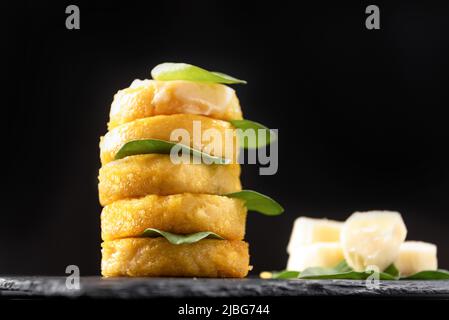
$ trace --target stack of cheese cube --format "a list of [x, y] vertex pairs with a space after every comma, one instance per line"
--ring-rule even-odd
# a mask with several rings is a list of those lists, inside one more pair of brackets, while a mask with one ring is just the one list
[[405, 241], [407, 230], [400, 214], [396, 212], [386, 211], [371, 211], [369, 212], [355, 212], [344, 222], [322, 219], [316, 219], [301, 217], [295, 221], [287, 251], [290, 255], [287, 266], [287, 270], [301, 271], [310, 267], [317, 267], [332, 268], [344, 260], [356, 271], [364, 271], [368, 268], [376, 267], [381, 271], [385, 270], [389, 265], [394, 264], [401, 275], [406, 276], [425, 270], [437, 270], [437, 249], [434, 244], [416, 241]]
[[[234, 90], [223, 84], [182, 81], [135, 80], [130, 87], [120, 91], [115, 95], [110, 112], [109, 130], [100, 142], [100, 156], [102, 166], [99, 173], [99, 197], [103, 210], [101, 216], [102, 240], [102, 275], [107, 276], [182, 276], [205, 277], [246, 277], [249, 267], [248, 243], [243, 242], [247, 210], [242, 200], [222, 195], [241, 191], [240, 166], [236, 161], [238, 148], [236, 136], [231, 137], [235, 145], [232, 164], [174, 163], [168, 154], [138, 154], [118, 159], [114, 158], [120, 148], [129, 141], [149, 139], [172, 141], [172, 133], [179, 128], [190, 134], [190, 140], [181, 142], [203, 152], [208, 142], [202, 133], [209, 129], [214, 129], [225, 137], [225, 130], [234, 129], [228, 120], [242, 119], [240, 105]], [[148, 227], [179, 235], [185, 235], [206, 231], [215, 233], [224, 239], [203, 239], [194, 243], [172, 244], [163, 237], [143, 237]], [[225, 156], [224, 149], [216, 148], [209, 153], [220, 158]], [[199, 142], [193, 138], [197, 133], [202, 134]]]

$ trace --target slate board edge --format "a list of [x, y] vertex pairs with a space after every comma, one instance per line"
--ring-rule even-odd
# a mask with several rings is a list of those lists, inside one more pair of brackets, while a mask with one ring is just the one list
[[182, 278], [112, 278], [106, 279], [99, 277], [82, 277], [80, 290], [70, 290], [65, 286], [66, 277], [4, 277], [0, 277], [0, 297], [23, 297], [38, 298], [43, 297], [66, 298], [97, 298], [136, 299], [198, 297], [210, 298], [231, 297], [297, 297], [319, 296], [323, 297], [338, 296], [379, 297], [433, 297], [449, 298], [449, 281], [445, 280], [437, 281], [381, 281], [378, 289], [368, 289], [363, 280], [263, 280], [255, 278], [239, 279], [204, 279]]

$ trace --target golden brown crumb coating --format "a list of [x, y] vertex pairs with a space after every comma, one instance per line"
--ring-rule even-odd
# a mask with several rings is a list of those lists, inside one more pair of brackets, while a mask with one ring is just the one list
[[151, 154], [147, 155], [141, 155], [131, 156], [111, 162], [103, 166], [99, 172], [99, 193], [100, 203], [104, 206], [121, 199], [141, 197], [151, 194], [162, 195], [167, 195], [185, 193], [193, 193], [214, 194], [218, 195], [241, 191], [240, 174], [240, 164], [218, 165], [194, 164], [175, 164], [171, 162], [169, 155]]
[[237, 162], [238, 156], [238, 142], [236, 136], [234, 127], [228, 122], [197, 115], [185, 114], [178, 114], [174, 115], [162, 115], [136, 120], [116, 127], [107, 133], [100, 140], [100, 153], [101, 163], [104, 165], [114, 160], [116, 154], [124, 144], [132, 140], [155, 139], [177, 142], [180, 139], [177, 133], [171, 140], [172, 133], [177, 129], [183, 129], [186, 135], [186, 141], [181, 140], [180, 142], [194, 148], [215, 156], [224, 157]]
[[192, 244], [173, 245], [164, 238], [129, 238], [102, 242], [102, 275], [107, 277], [116, 276], [151, 276], [155, 277], [164, 276], [207, 277], [230, 277], [241, 278], [247, 275], [249, 268], [249, 261], [248, 244], [242, 241], [232, 240], [222, 240], [204, 239]]
[[154, 228], [178, 234], [186, 234], [204, 231], [211, 231], [229, 240], [242, 240], [244, 236], [247, 209], [242, 200], [223, 196], [186, 193], [166, 196], [149, 195], [142, 198], [116, 201], [102, 209], [101, 220], [102, 239], [106, 241], [121, 238], [141, 236], [146, 228]]
[[195, 114], [202, 115], [221, 120], [227, 120], [242, 119], [242, 114], [239, 101], [233, 89], [223, 84], [193, 82], [189, 81], [175, 81], [135, 80], [130, 87], [117, 92], [111, 105], [110, 120], [107, 128], [112, 129], [119, 125], [138, 119], [159, 115], [184, 114]]

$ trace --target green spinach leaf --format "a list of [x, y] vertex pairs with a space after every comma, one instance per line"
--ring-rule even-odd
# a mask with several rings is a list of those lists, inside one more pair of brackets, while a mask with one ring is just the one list
[[128, 142], [124, 144], [116, 154], [115, 157], [116, 160], [121, 159], [128, 156], [144, 154], [170, 154], [172, 148], [177, 146], [183, 154], [194, 156], [207, 161], [207, 163], [216, 164], [229, 164], [231, 160], [223, 158], [214, 156], [208, 154], [184, 145], [172, 142], [155, 139], [145, 139], [141, 140], [133, 140]]
[[241, 129], [238, 131], [239, 145], [242, 147], [248, 149], [256, 149], [267, 145], [276, 140], [277, 138], [275, 133], [265, 126], [259, 123], [244, 119], [242, 120], [232, 120], [228, 121], [237, 129]]
[[200, 232], [189, 234], [184, 235], [167, 232], [152, 228], [147, 228], [144, 232], [142, 236], [145, 237], [163, 237], [171, 243], [175, 245], [184, 244], [189, 244], [197, 242], [205, 238], [218, 239], [224, 239], [215, 233], [207, 231], [208, 232]]
[[208, 71], [202, 68], [192, 65], [184, 63], [162, 63], [153, 68], [151, 72], [153, 79], [158, 80], [166, 81], [175, 80], [181, 80], [201, 82], [219, 83], [228, 84], [246, 84], [246, 81], [238, 79], [223, 73], [218, 72]]
[[261, 213], [265, 215], [272, 216], [280, 215], [284, 210], [282, 206], [277, 202], [273, 199], [267, 196], [252, 190], [243, 190], [238, 192], [227, 194], [225, 196], [233, 198], [237, 198], [243, 200], [246, 206], [249, 211], [253, 211]]

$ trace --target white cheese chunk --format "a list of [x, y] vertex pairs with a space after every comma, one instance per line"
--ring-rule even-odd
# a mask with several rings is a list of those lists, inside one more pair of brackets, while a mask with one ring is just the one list
[[290, 256], [287, 265], [287, 270], [296, 271], [302, 271], [307, 268], [312, 267], [321, 267], [330, 268], [334, 267], [344, 259], [342, 248], [339, 242], [319, 242], [311, 244], [295, 247], [295, 250], [290, 252]]
[[429, 243], [417, 241], [407, 241], [401, 244], [398, 257], [394, 264], [397, 268], [402, 276], [407, 276], [422, 271], [431, 270], [435, 270], [438, 268], [437, 257], [437, 249], [436, 245]]
[[350, 266], [356, 271], [363, 271], [370, 266], [377, 266], [381, 272], [398, 258], [400, 247], [406, 237], [407, 231], [406, 227], [401, 216], [398, 212], [386, 211], [370, 211], [368, 212], [356, 212], [349, 217], [344, 224], [341, 233], [341, 242], [345, 259]]
[[340, 232], [343, 224], [341, 222], [324, 219], [317, 219], [304, 217], [300, 217], [295, 220], [289, 243], [287, 248], [287, 252], [292, 253], [296, 251], [296, 248], [301, 247], [304, 245], [312, 244], [318, 242], [338, 242], [340, 238]]

